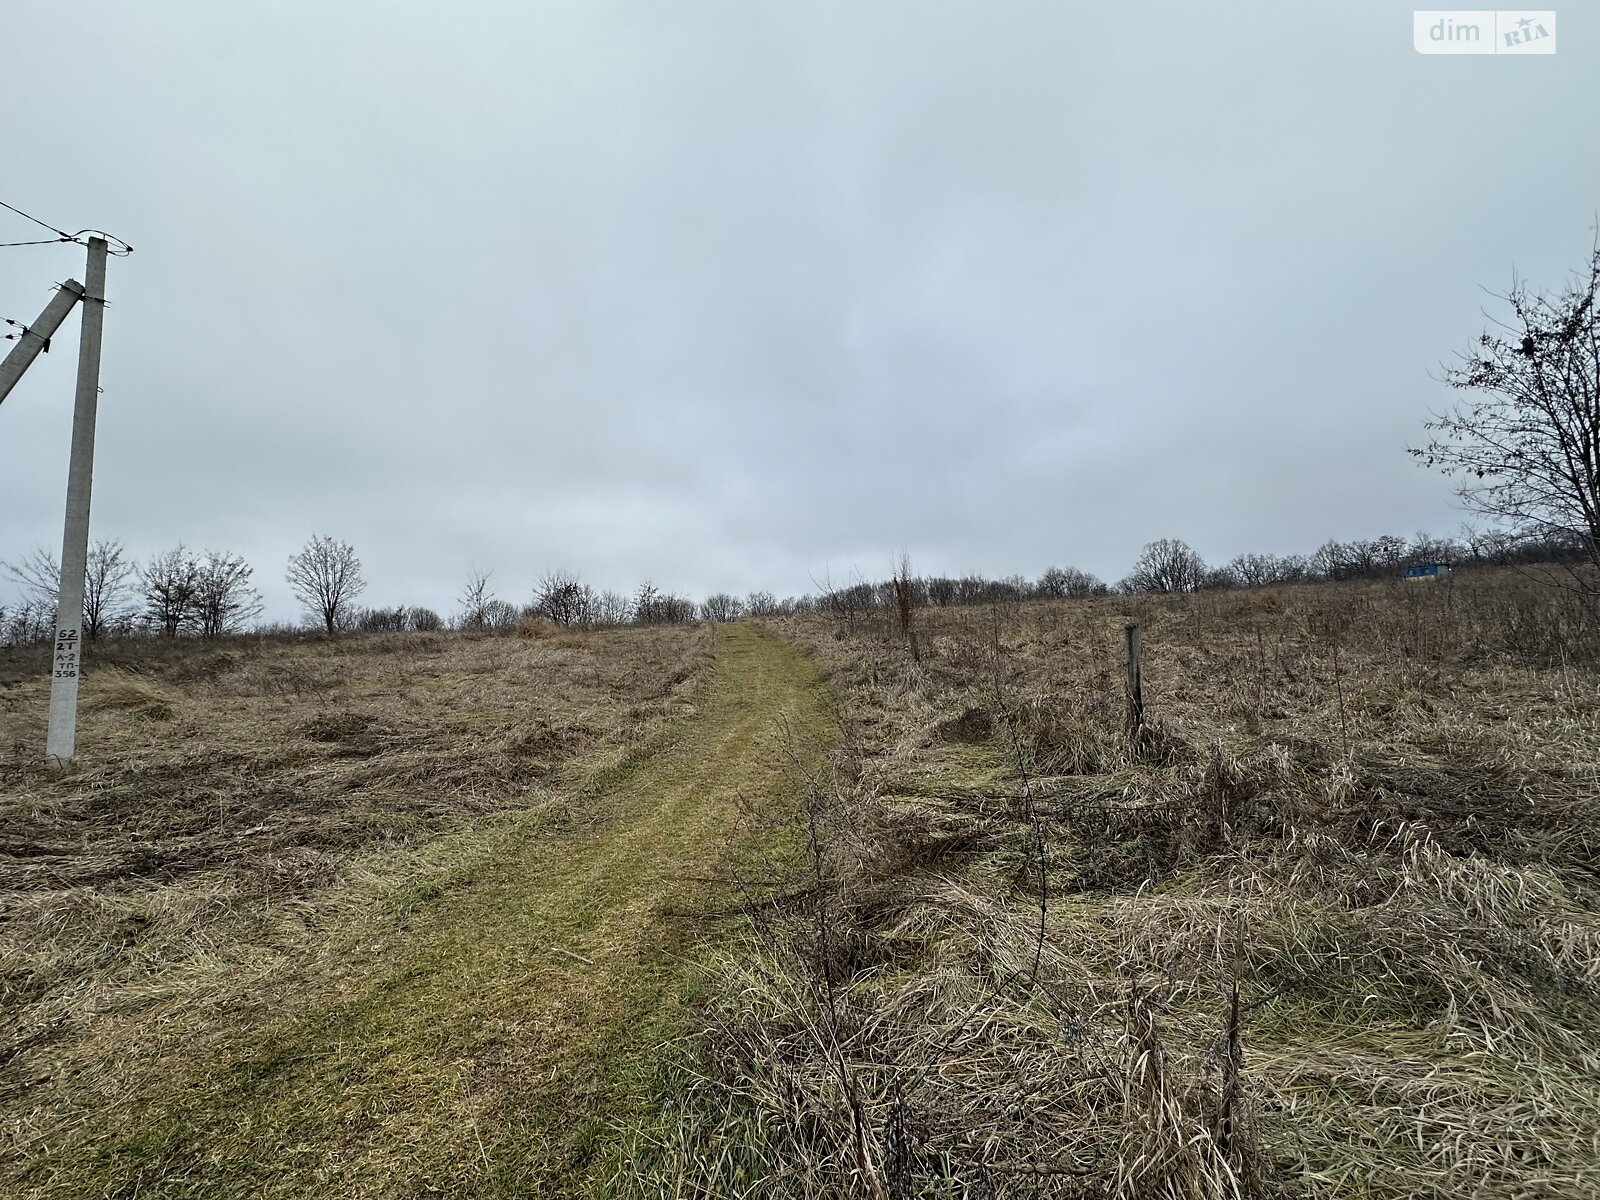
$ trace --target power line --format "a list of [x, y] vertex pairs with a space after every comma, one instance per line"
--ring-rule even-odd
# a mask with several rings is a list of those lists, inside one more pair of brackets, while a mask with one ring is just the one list
[[73, 236], [7, 203], [0, 201], [0, 207], [3, 207], [56, 234], [62, 239], [71, 240]]
[[57, 235], [55, 238], [5, 243], [0, 243], [0, 248], [20, 246], [50, 244], [63, 242], [84, 245], [84, 235], [92, 234], [100, 237], [117, 247], [108, 251], [112, 256], [125, 256], [132, 253], [133, 247], [122, 239], [96, 229], [83, 229], [74, 234], [70, 234], [1, 200], [0, 206]]

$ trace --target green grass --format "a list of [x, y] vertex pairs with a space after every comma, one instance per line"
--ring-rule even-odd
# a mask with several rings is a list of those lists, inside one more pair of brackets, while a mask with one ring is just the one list
[[391, 935], [357, 949], [314, 1001], [148, 1100], [135, 1123], [104, 1126], [90, 1119], [25, 1169], [16, 1194], [35, 1196], [224, 1197], [588, 1196], [608, 1189], [633, 1128], [662, 1107], [662, 1091], [675, 1086], [666, 1047], [691, 1027], [705, 952], [738, 926], [727, 874], [792, 852], [778, 826], [751, 817], [795, 797], [803, 774], [821, 761], [834, 734], [829, 695], [807, 658], [750, 626], [727, 627], [699, 707], [656, 745], [569, 794], [565, 823], [538, 822], [538, 833], [508, 833], [495, 852], [430, 896], [422, 888], [406, 899], [410, 912]]

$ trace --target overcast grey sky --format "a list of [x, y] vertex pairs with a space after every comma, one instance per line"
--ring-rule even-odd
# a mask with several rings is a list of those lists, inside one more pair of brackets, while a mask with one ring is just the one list
[[[1459, 528], [1450, 488], [1403, 454], [1447, 392], [1429, 376], [1482, 328], [1483, 285], [1560, 282], [1588, 251], [1600, 197], [1600, 15], [1591, 3], [1560, 8], [1556, 56], [1420, 56], [1411, 47], [1412, 6], [1380, 0], [1280, 4], [1118, 3], [501, 0], [6, 0], [0, 19], [6, 134], [0, 150], [0, 198], [68, 229], [100, 226], [137, 248], [111, 265], [93, 530], [145, 555], [178, 542], [245, 553], [275, 617], [292, 616], [283, 562], [314, 531], [352, 541], [371, 581], [364, 602], [452, 605], [470, 564], [492, 569], [499, 594], [520, 602], [542, 570], [562, 566], [603, 587], [804, 591], [823, 576], [882, 575], [903, 548], [922, 572], [1036, 573], [1055, 562], [1119, 578], [1147, 539], [1182, 536], [1210, 560], [1247, 550], [1308, 551], [1327, 538]], [[0, 558], [59, 544], [77, 321], [0, 409]], [[0, 249], [0, 316], [31, 320], [58, 279], [83, 276], [78, 247]], [[38, 231], [0, 212], [0, 242]]]

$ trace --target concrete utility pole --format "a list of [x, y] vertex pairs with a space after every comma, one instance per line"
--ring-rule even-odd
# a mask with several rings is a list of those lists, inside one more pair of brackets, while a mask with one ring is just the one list
[[52, 656], [52, 685], [46, 747], [46, 763], [62, 769], [71, 766], [75, 753], [77, 702], [81, 655], [83, 596], [86, 575], [93, 457], [104, 312], [108, 243], [104, 238], [91, 237], [88, 242], [86, 285], [82, 294], [83, 312], [69, 470], [55, 641]]
[[71, 279], [65, 281], [33, 325], [24, 327], [16, 345], [0, 366], [0, 404], [4, 401], [24, 373], [41, 351], [48, 349], [49, 341], [76, 303], [84, 294], [84, 287]]

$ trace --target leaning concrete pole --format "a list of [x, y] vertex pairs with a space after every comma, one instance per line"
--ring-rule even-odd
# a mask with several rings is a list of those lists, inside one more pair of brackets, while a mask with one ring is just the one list
[[18, 338], [18, 343], [0, 365], [0, 403], [2, 403], [40, 352], [47, 349], [51, 338], [84, 292], [83, 286], [72, 280], [66, 280], [35, 322], [30, 326], [24, 327]]
[[55, 641], [52, 658], [52, 685], [46, 747], [46, 763], [60, 768], [70, 767], [75, 754], [76, 720], [82, 633], [83, 597], [86, 576], [94, 443], [103, 325], [108, 242], [93, 236], [88, 243], [88, 257], [70, 458]]

